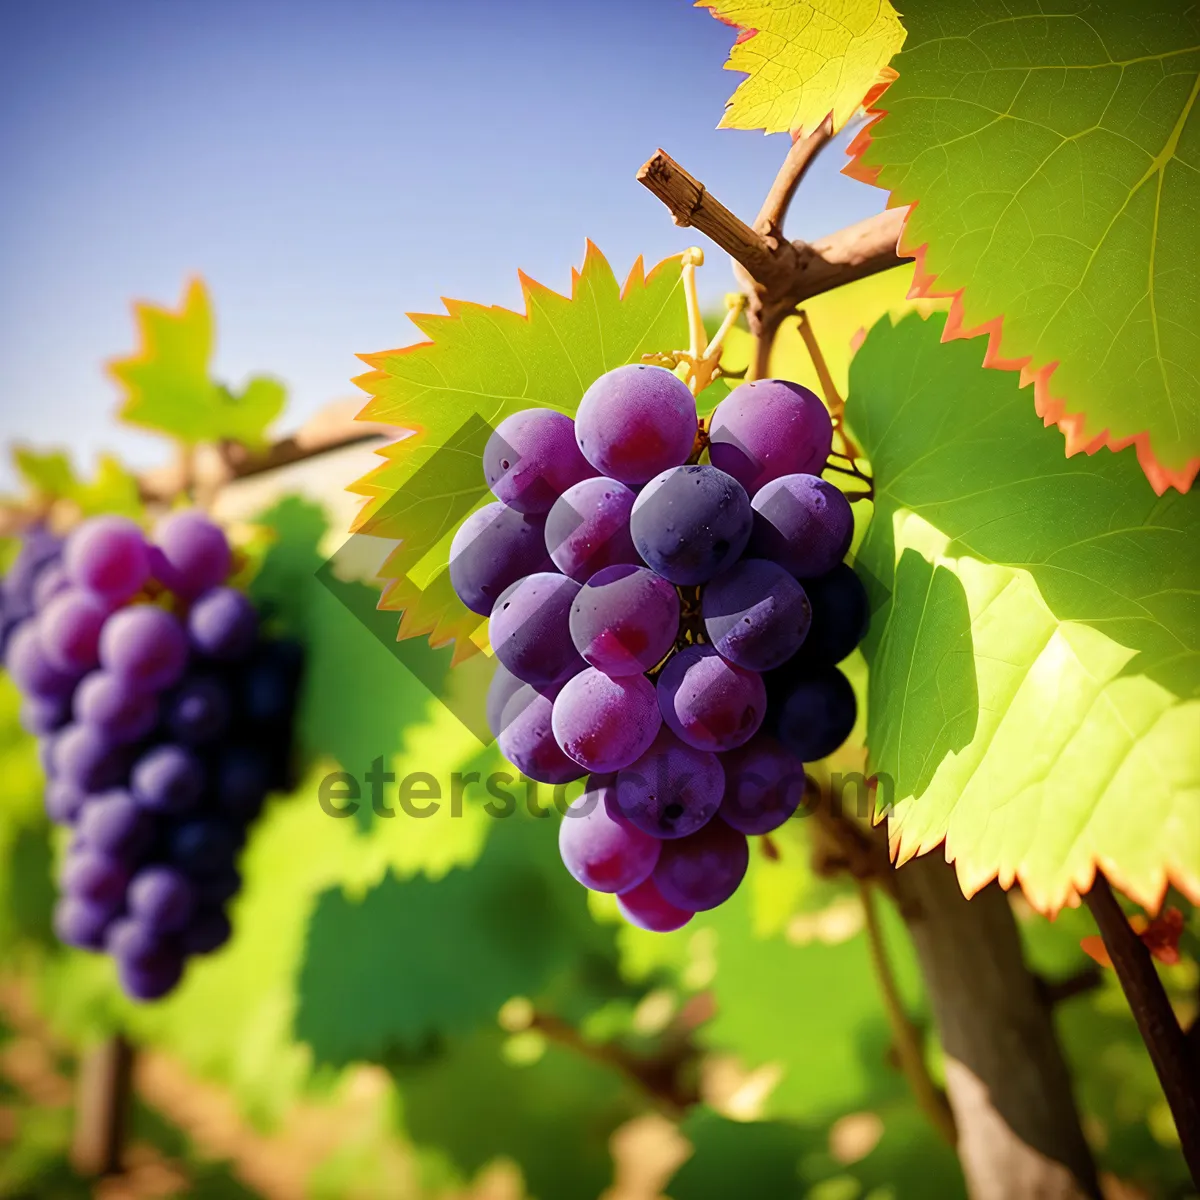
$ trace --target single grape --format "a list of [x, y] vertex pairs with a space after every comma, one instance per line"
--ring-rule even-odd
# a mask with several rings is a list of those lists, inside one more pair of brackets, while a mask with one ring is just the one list
[[568, 680], [554, 700], [552, 724], [555, 741], [568, 756], [587, 770], [600, 773], [617, 771], [633, 762], [650, 746], [662, 723], [653, 686], [644, 676], [627, 676], [613, 679], [591, 667]]
[[685, 926], [692, 918], [695, 912], [677, 906], [667, 901], [662, 895], [651, 874], [646, 880], [629, 890], [617, 896], [617, 908], [626, 921], [638, 928], [653, 932], [670, 932]]
[[640, 560], [632, 540], [629, 524], [636, 493], [623, 483], [602, 476], [586, 479], [566, 490], [549, 511], [545, 528], [545, 542], [554, 565], [564, 574], [582, 583], [603, 568], [620, 564], [638, 564]]
[[664, 722], [683, 742], [700, 750], [715, 752], [728, 751], [747, 742], [761, 726], [767, 710], [766, 688], [761, 676], [730, 663], [709, 646], [695, 645], [686, 647], [669, 659], [657, 681], [657, 695]]
[[652, 877], [664, 900], [681, 908], [696, 912], [715, 908], [730, 898], [737, 889], [747, 870], [749, 858], [747, 839], [723, 820], [712, 820], [687, 837], [666, 841]]
[[273, 769], [270, 755], [260, 746], [233, 745], [223, 747], [214, 764], [212, 788], [216, 806], [230, 817], [241, 822], [248, 822], [257, 816], [272, 785]]
[[173, 949], [171, 937], [130, 916], [121, 916], [112, 922], [107, 931], [104, 947], [107, 953], [122, 964], [144, 964]]
[[586, 773], [585, 769], [568, 757], [555, 741], [552, 725], [553, 695], [525, 684], [506, 703], [502, 716], [503, 728], [497, 740], [502, 753], [527, 777], [541, 783], [559, 785], [580, 778]]
[[816, 762], [837, 750], [851, 733], [857, 716], [857, 704], [853, 688], [845, 676], [834, 667], [823, 667], [797, 678], [788, 689], [777, 717], [779, 740], [802, 762]]
[[37, 612], [45, 608], [53, 598], [71, 586], [65, 567], [59, 562], [52, 562], [38, 572], [32, 591], [32, 611]]
[[71, 825], [75, 824], [88, 798], [88, 793], [75, 784], [65, 780], [55, 779], [47, 783], [44, 798], [44, 805], [48, 817], [53, 823], [61, 825]]
[[89, 797], [81, 812], [77, 826], [79, 834], [90, 848], [116, 860], [126, 863], [131, 862], [149, 846], [154, 834], [154, 819], [123, 790], [116, 789]]
[[633, 763], [617, 772], [614, 784], [605, 796], [612, 815], [619, 815], [646, 834], [662, 839], [681, 838], [695, 831], [709, 821], [718, 809], [724, 790], [724, 771], [716, 755], [687, 745], [666, 728], [660, 730], [651, 746]]
[[239, 709], [246, 720], [262, 725], [286, 727], [293, 714], [303, 666], [303, 649], [298, 643], [288, 638], [263, 643], [241, 677], [239, 688]]
[[181, 815], [195, 806], [203, 790], [205, 777], [203, 765], [193, 752], [182, 746], [165, 743], [156, 746], [144, 753], [134, 765], [131, 776], [131, 792], [137, 803], [151, 812], [172, 815]]
[[184, 681], [164, 702], [164, 724], [170, 736], [180, 743], [191, 746], [203, 745], [221, 736], [230, 725], [231, 705], [228, 688], [217, 678], [210, 676], [198, 676]]
[[215, 875], [231, 869], [238, 847], [238, 838], [225, 822], [208, 818], [183, 823], [171, 831], [169, 841], [171, 862], [189, 876]]
[[499, 595], [522, 577], [545, 570], [550, 566], [545, 541], [546, 516], [523, 514], [496, 501], [469, 515], [454, 534], [450, 550], [449, 575], [454, 592], [468, 609], [483, 616], [489, 616]]
[[159, 999], [171, 992], [179, 983], [183, 975], [184, 965], [182, 954], [172, 951], [165, 952], [141, 963], [118, 963], [118, 975], [123, 990], [133, 999], [146, 1002]]
[[627, 484], [641, 484], [668, 468], [683, 464], [692, 452], [698, 429], [695, 401], [687, 385], [666, 368], [636, 364], [616, 368], [599, 377], [585, 392], [575, 417], [577, 443], [585, 458], [604, 475]]
[[807, 666], [833, 665], [845, 659], [866, 636], [869, 618], [869, 603], [866, 591], [856, 572], [846, 564], [839, 564], [828, 574], [802, 582], [812, 608], [812, 621], [809, 632], [795, 660]]
[[236, 869], [231, 868], [214, 875], [195, 881], [199, 903], [207, 907], [217, 907], [227, 904], [241, 889], [241, 878]]
[[21, 539], [17, 555], [0, 583], [0, 595], [3, 601], [2, 606], [8, 618], [18, 622], [32, 616], [41, 606], [39, 587], [43, 578], [59, 572], [62, 542], [43, 525], [37, 524], [26, 529]]
[[57, 901], [54, 908], [53, 921], [54, 932], [59, 941], [67, 945], [89, 950], [101, 950], [104, 945], [106, 932], [113, 918], [112, 906], [93, 903], [77, 897], [64, 896]]
[[592, 577], [578, 592], [571, 607], [569, 621], [570, 635], [578, 652], [592, 666], [611, 676], [642, 674], [659, 662], [673, 646], [678, 633], [680, 614], [679, 598], [673, 586], [648, 568], [626, 565], [607, 567]]
[[214, 952], [228, 941], [232, 932], [231, 924], [226, 914], [219, 909], [206, 909], [197, 913], [181, 935], [182, 946], [185, 953], [192, 955], [202, 955]]
[[483, 454], [484, 473], [489, 487], [501, 502], [523, 513], [545, 513], [569, 487], [596, 474], [576, 445], [574, 421], [563, 413], [548, 408], [533, 408], [511, 414], [500, 423], [489, 438]]
[[190, 509], [173, 513], [164, 518], [155, 529], [154, 544], [150, 553], [154, 575], [170, 590], [183, 597], [190, 598], [223, 584], [229, 575], [232, 563], [232, 553], [223, 530], [199, 510]]
[[65, 542], [64, 562], [67, 573], [74, 584], [97, 594], [116, 605], [128, 600], [144, 586], [150, 575], [149, 553], [142, 530], [129, 519], [113, 515], [105, 515], [89, 519], [77, 527]]
[[38, 737], [55, 732], [63, 727], [69, 719], [71, 708], [70, 700], [64, 696], [55, 698], [32, 695], [27, 695], [22, 698], [19, 717], [22, 728], [30, 735]]
[[110, 606], [96, 595], [79, 588], [68, 588], [51, 599], [38, 618], [39, 643], [51, 665], [64, 674], [79, 675], [97, 666], [99, 662], [99, 641], [102, 628], [110, 612]]
[[720, 817], [741, 833], [749, 835], [766, 834], [778, 828], [793, 815], [805, 798], [806, 780], [802, 764], [770, 735], [760, 734], [747, 744], [723, 757], [726, 780], [726, 788], [719, 812]]
[[752, 497], [770, 480], [792, 474], [820, 474], [832, 448], [832, 424], [827, 410], [818, 397], [807, 388], [787, 380], [769, 379], [740, 384], [719, 404], [711, 417], [709, 454], [712, 465], [735, 477]]
[[123, 744], [139, 741], [153, 730], [158, 720], [159, 702], [154, 693], [142, 691], [127, 678], [106, 669], [90, 673], [82, 680], [74, 696], [74, 716], [77, 721], [96, 730], [114, 743]]
[[60, 882], [63, 892], [71, 898], [83, 900], [95, 906], [108, 908], [110, 913], [117, 911], [123, 901], [129, 881], [129, 870], [120, 860], [97, 849], [85, 845], [67, 859], [63, 867]]
[[154, 932], [166, 934], [177, 932], [185, 927], [195, 911], [197, 899], [194, 886], [182, 872], [173, 867], [157, 865], [144, 868], [134, 876], [128, 887], [127, 902], [130, 915]]
[[699, 465], [672, 468], [655, 477], [640, 491], [631, 513], [631, 531], [637, 551], [650, 568], [674, 584], [686, 586], [704, 583], [735, 563], [748, 543], [752, 527], [752, 513], [747, 495], [737, 480], [712, 466]]
[[494, 672], [490, 683], [486, 704], [486, 717], [488, 726], [494, 737], [499, 737], [505, 726], [505, 709], [510, 699], [528, 685], [514, 675], [499, 660], [495, 660]]
[[215, 587], [202, 594], [192, 605], [187, 617], [187, 635], [192, 647], [203, 655], [222, 661], [236, 661], [246, 656], [254, 646], [258, 630], [258, 617], [251, 602], [241, 591], [226, 587]]
[[52, 664], [42, 645], [38, 623], [29, 618], [13, 631], [6, 644], [5, 665], [14, 682], [23, 693], [45, 699], [62, 699], [70, 695], [78, 679], [78, 673], [61, 671]]
[[803, 587], [779, 565], [762, 559], [745, 559], [709, 583], [703, 592], [701, 606], [705, 629], [712, 644], [719, 653], [737, 666], [760, 672], [780, 666], [795, 654], [806, 637], [811, 621], [811, 609]]
[[101, 791], [120, 784], [128, 772], [129, 758], [125, 748], [115, 743], [103, 733], [87, 725], [74, 724], [66, 727], [55, 736], [51, 756], [53, 773], [57, 777], [74, 784], [88, 792]]
[[762, 486], [753, 498], [754, 526], [750, 548], [754, 557], [772, 560], [801, 580], [826, 574], [841, 563], [850, 546], [854, 530], [853, 512], [846, 495], [831, 483], [811, 474], [792, 474], [773, 479]]
[[572, 603], [580, 589], [579, 583], [557, 573], [539, 572], [519, 580], [504, 591], [498, 599], [489, 620], [489, 637], [496, 656], [509, 670], [527, 683], [543, 686], [563, 681], [584, 667], [571, 639], [569, 620]]
[[181, 624], [171, 613], [154, 605], [140, 604], [115, 612], [105, 623], [100, 639], [100, 660], [103, 666], [136, 689], [149, 692], [161, 690], [174, 685], [181, 677], [186, 666], [188, 654], [187, 638]]
[[564, 865], [576, 880], [591, 890], [608, 893], [621, 893], [635, 887], [649, 877], [659, 857], [660, 843], [618, 815], [613, 814], [605, 803], [605, 794], [613, 782], [610, 777], [592, 777], [586, 791], [569, 806], [560, 824], [559, 849]]

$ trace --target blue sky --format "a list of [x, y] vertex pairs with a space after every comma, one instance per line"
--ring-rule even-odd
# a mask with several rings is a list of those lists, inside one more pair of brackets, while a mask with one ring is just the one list
[[[639, 252], [651, 263], [698, 240], [696, 233], [675, 228], [659, 203], [633, 179], [638, 166], [662, 145], [737, 212], [751, 218], [788, 146], [786, 137], [714, 128], [740, 75], [721, 69], [735, 33], [683, 0], [505, 0], [169, 0], [39, 0], [0, 5], [0, 438], [42, 445], [67, 444], [88, 464], [97, 449], [114, 448], [135, 466], [160, 462], [167, 452], [159, 439], [119, 429], [111, 419], [116, 395], [100, 364], [133, 346], [132, 299], [177, 302], [187, 275], [200, 272], [210, 284], [218, 317], [218, 374], [236, 384], [256, 370], [278, 374], [291, 388], [290, 426], [331, 399], [354, 394], [355, 354], [416, 340], [405, 311], [439, 311], [441, 295], [518, 305], [517, 268], [561, 291], [591, 236], [622, 275]], [[885, 194], [840, 176], [840, 148], [818, 162], [789, 221], [790, 236], [816, 236], [882, 209]], [[714, 252], [702, 274], [706, 295], [716, 298], [732, 287], [727, 262]], [[13, 479], [5, 456], [0, 486]]]

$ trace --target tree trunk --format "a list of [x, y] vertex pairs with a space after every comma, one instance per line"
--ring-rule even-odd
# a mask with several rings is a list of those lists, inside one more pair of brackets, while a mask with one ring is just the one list
[[994, 883], [967, 902], [951, 867], [937, 850], [903, 865], [894, 875], [894, 890], [917, 951], [945, 1055], [947, 1091], [958, 1129], [958, 1151], [972, 1200], [1090, 1200], [1100, 1195], [1093, 1161], [1081, 1129], [1067, 1067], [1056, 1038], [1051, 1010], [1024, 962], [1017, 926], [1005, 893]]

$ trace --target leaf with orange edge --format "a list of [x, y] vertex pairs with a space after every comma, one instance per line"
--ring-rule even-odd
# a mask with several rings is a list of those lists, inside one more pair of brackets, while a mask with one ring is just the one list
[[904, 42], [906, 32], [889, 0], [696, 0], [695, 6], [708, 9], [716, 19], [741, 30], [724, 68], [747, 74], [730, 99], [718, 127], [808, 133], [832, 115], [834, 132], [845, 126], [874, 87], [891, 76], [886, 65]]
[[355, 380], [371, 397], [359, 418], [412, 431], [380, 452], [386, 461], [349, 489], [368, 498], [354, 525], [354, 532], [399, 541], [380, 573], [387, 583], [380, 605], [402, 612], [400, 638], [427, 634], [435, 647], [454, 641], [456, 661], [475, 651], [482, 640], [481, 619], [463, 606], [448, 583], [449, 544], [455, 528], [469, 512], [492, 499], [484, 481], [481, 454], [489, 432], [509, 414], [531, 407], [549, 407], [573, 416], [586, 389], [600, 374], [650, 353], [682, 349], [687, 343], [687, 318], [678, 257], [664, 260], [647, 275], [639, 258], [621, 287], [604, 256], [589, 241], [581, 270], [572, 272], [570, 296], [561, 295], [520, 274], [526, 312], [446, 299], [447, 315], [414, 314], [410, 317], [429, 340], [400, 349], [360, 356], [373, 369]]
[[[1169, 966], [1178, 964], [1181, 960], [1179, 945], [1184, 927], [1183, 911], [1175, 907], [1166, 908], [1158, 917], [1151, 920], [1140, 914], [1134, 914], [1129, 917], [1129, 923], [1157, 961]], [[1113, 966], [1110, 955], [1102, 937], [1093, 935], [1081, 939], [1080, 948], [1099, 965], [1108, 968]]]
[[1064, 430], [1067, 454], [1133, 446], [1155, 492], [1189, 488], [1200, 466], [1200, 335], [1196, 301], [1200, 288], [1200, 243], [1194, 231], [1200, 196], [1200, 9], [1163, 0], [1124, 4], [1079, 0], [924, 0], [904, 14], [909, 38], [894, 64], [900, 76], [875, 103], [875, 119], [850, 146], [856, 160], [846, 172], [890, 190], [891, 206], [912, 205], [900, 243], [902, 252], [918, 257], [922, 292], [955, 296], [947, 337], [989, 336], [986, 365], [1021, 371], [1033, 383], [1037, 414]]
[[167, 435], [187, 444], [228, 440], [255, 447], [264, 444], [267, 428], [283, 411], [287, 394], [281, 382], [263, 375], [251, 378], [239, 396], [211, 377], [210, 366], [214, 348], [214, 320], [210, 298], [202, 279], [190, 280], [178, 311], [147, 304], [135, 305], [135, 313], [142, 344], [136, 354], [109, 362], [108, 371], [125, 392], [119, 416], [126, 421]]
[[1063, 459], [1061, 432], [1032, 420], [1014, 375], [980, 370], [981, 346], [942, 339], [945, 316], [914, 316], [875, 325], [852, 361], [846, 414], [874, 473], [875, 509], [856, 561], [872, 595], [873, 621], [863, 648], [869, 666], [867, 734], [871, 770], [886, 778], [890, 843], [899, 862], [943, 846], [968, 896], [996, 877], [1006, 887], [1017, 881], [1037, 909], [1052, 914], [1090, 886], [1096, 865], [1136, 902], [1154, 911], [1171, 881], [1193, 900], [1200, 900], [1200, 629], [1195, 615], [1200, 559], [1200, 494], [1152, 494], [1132, 456]]

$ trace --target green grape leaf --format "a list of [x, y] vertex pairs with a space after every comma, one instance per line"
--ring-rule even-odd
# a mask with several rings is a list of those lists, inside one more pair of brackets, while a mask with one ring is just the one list
[[1065, 432], [1067, 454], [1133, 445], [1154, 490], [1188, 489], [1200, 467], [1200, 336], [1193, 301], [1200, 286], [1200, 246], [1193, 232], [1200, 199], [1200, 119], [1193, 110], [1200, 87], [1200, 9], [1163, 0], [1130, 5], [1069, 0], [1048, 7], [1037, 0], [931, 0], [906, 11], [907, 41], [895, 64], [900, 75], [878, 102], [876, 118], [850, 147], [857, 160], [847, 172], [889, 190], [891, 206], [911, 205], [901, 240], [902, 253], [917, 255], [922, 291], [955, 296], [946, 336], [988, 335], [987, 365], [1016, 370], [1034, 381], [1035, 410]]
[[472, 639], [482, 624], [455, 596], [448, 580], [449, 543], [454, 527], [487, 497], [479, 456], [490, 430], [507, 415], [531, 407], [550, 407], [573, 416], [586, 388], [603, 372], [641, 359], [642, 354], [679, 349], [687, 344], [687, 320], [677, 256], [663, 261], [647, 275], [639, 258], [622, 287], [599, 250], [589, 242], [581, 270], [573, 271], [570, 297], [558, 294], [521, 274], [526, 312], [446, 300], [447, 315], [410, 315], [428, 341], [399, 349], [361, 356], [373, 370], [355, 380], [371, 397], [359, 417], [412, 432], [380, 452], [385, 462], [349, 489], [368, 498], [354, 525], [354, 532], [400, 541], [379, 574], [387, 583], [381, 606], [404, 613], [398, 634], [402, 638], [427, 634], [435, 647], [454, 641], [456, 661], [480, 648]]
[[810, 133], [832, 114], [834, 132], [846, 124], [873, 88], [891, 76], [886, 65], [904, 42], [905, 30], [890, 0], [696, 0], [696, 7], [707, 8], [716, 19], [741, 30], [724, 68], [748, 74], [729, 100], [719, 127], [784, 132]]
[[74, 504], [83, 516], [112, 513], [139, 519], [143, 510], [137, 479], [111, 454], [99, 455], [95, 478], [89, 481], [78, 478], [69, 456], [65, 452], [56, 450], [40, 452], [24, 447], [16, 447], [13, 452], [15, 466], [38, 504], [64, 499]]
[[851, 365], [848, 414], [875, 474], [875, 512], [857, 560], [878, 605], [864, 649], [870, 667], [868, 735], [872, 769], [895, 781], [889, 833], [900, 861], [944, 842], [967, 895], [997, 876], [1006, 887], [1017, 881], [1038, 909], [1052, 914], [1090, 886], [1096, 865], [1138, 902], [1155, 907], [1170, 880], [1193, 897], [1200, 896], [1200, 627], [1196, 619], [1196, 581], [1200, 576], [1200, 496], [1170, 492], [1158, 498], [1145, 488], [1136, 462], [1127, 456], [1063, 459], [1061, 433], [1030, 420], [1015, 376], [979, 370], [980, 350], [965, 342], [940, 342], [945, 318], [908, 316], [894, 327], [885, 319], [872, 330]]
[[284, 409], [287, 391], [279, 381], [265, 376], [252, 377], [239, 396], [211, 377], [210, 370], [214, 346], [214, 317], [207, 289], [200, 279], [188, 283], [179, 311], [147, 304], [136, 305], [135, 314], [141, 337], [141, 347], [134, 355], [109, 362], [109, 372], [125, 393], [119, 416], [131, 423], [168, 435], [186, 444], [230, 440], [256, 448], [265, 442], [268, 428]]

